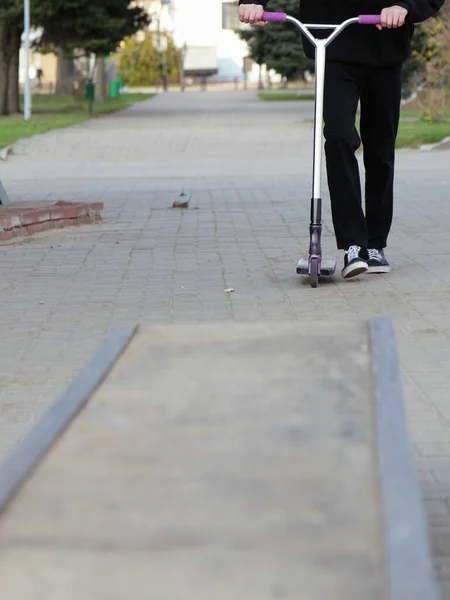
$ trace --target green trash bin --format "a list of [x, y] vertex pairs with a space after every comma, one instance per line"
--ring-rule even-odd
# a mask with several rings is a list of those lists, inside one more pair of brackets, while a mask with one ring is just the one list
[[114, 81], [110, 83], [109, 88], [109, 97], [112, 98], [117, 98], [119, 95], [119, 85], [118, 81]]
[[88, 101], [89, 105], [89, 114], [92, 114], [95, 97], [95, 84], [90, 81], [89, 81], [85, 83], [85, 90], [84, 99]]
[[121, 88], [122, 89], [124, 85], [124, 80], [123, 76], [119, 76], [117, 82], [118, 80], [119, 89], [119, 93]]
[[85, 85], [85, 93], [84, 98], [85, 100], [89, 100], [91, 101], [95, 99], [95, 84], [91, 82], [87, 82]]

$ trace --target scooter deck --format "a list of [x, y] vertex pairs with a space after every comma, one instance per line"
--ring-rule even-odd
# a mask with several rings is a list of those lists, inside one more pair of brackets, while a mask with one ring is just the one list
[[[337, 264], [337, 260], [325, 260], [321, 262], [320, 276], [325, 277], [329, 277], [333, 276], [336, 270]], [[308, 259], [302, 259], [298, 262], [297, 269], [297, 274], [305, 275], [309, 275], [309, 264]]]

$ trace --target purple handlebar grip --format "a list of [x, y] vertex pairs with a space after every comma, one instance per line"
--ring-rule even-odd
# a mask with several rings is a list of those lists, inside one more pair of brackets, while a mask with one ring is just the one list
[[381, 24], [381, 16], [379, 15], [360, 15], [359, 18], [359, 24], [362, 25], [377, 25]]
[[287, 13], [273, 12], [264, 12], [262, 16], [262, 21], [271, 22], [285, 22], [287, 17]]

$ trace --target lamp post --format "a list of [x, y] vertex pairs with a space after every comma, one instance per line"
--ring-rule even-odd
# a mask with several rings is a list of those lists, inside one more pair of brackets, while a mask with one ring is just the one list
[[158, 23], [158, 38], [159, 47], [162, 57], [162, 77], [163, 89], [166, 93], [168, 89], [167, 59], [167, 35], [164, 27], [164, 39], [161, 38], [161, 25], [163, 6], [170, 6], [172, 0], [160, 0], [161, 5]]
[[24, 119], [28, 121], [31, 117], [31, 92], [30, 69], [30, 0], [24, 0], [24, 25], [25, 47], [25, 59], [26, 69], [24, 91]]
[[185, 77], [185, 59], [187, 50], [187, 46], [186, 41], [181, 48], [180, 57], [180, 86], [181, 92], [185, 91], [186, 84]]

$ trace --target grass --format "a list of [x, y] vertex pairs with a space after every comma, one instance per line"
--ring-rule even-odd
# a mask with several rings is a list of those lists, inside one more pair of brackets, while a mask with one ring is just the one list
[[[406, 118], [417, 118], [417, 120], [420, 116], [420, 112], [419, 110], [403, 108], [401, 112], [401, 117]], [[446, 110], [445, 114], [446, 118], [450, 117], [450, 110]]]
[[257, 94], [260, 100], [269, 102], [276, 101], [313, 101], [315, 97], [314, 93], [280, 92], [277, 91], [273, 92], [261, 92]]
[[87, 101], [77, 103], [71, 96], [42, 95], [33, 96], [33, 116], [29, 121], [25, 121], [21, 115], [4, 117], [0, 117], [0, 149], [10, 145], [21, 139], [53, 130], [81, 123], [89, 119], [124, 109], [135, 103], [151, 98], [154, 94], [126, 94], [114, 99], [110, 99], [104, 103], [95, 103], [92, 115], [89, 114]]
[[[428, 122], [419, 119], [419, 111], [411, 108], [404, 108], [401, 112], [401, 119], [418, 119], [415, 121], [400, 121], [397, 143], [397, 148], [416, 148], [422, 145], [436, 143], [450, 136], [450, 120], [437, 122]], [[296, 91], [290, 92], [275, 92], [262, 92], [258, 94], [259, 98], [263, 101], [314, 101], [314, 94], [306, 93], [298, 95]], [[450, 118], [450, 109], [446, 113], [447, 118]], [[309, 119], [305, 122], [312, 123], [313, 121]]]
[[[397, 149], [404, 148], [417, 148], [423, 145], [437, 143], [450, 136], [450, 121], [437, 121], [431, 122], [419, 120], [415, 121], [400, 121], [396, 145]], [[313, 119], [305, 119], [305, 123], [313, 125]], [[359, 122], [356, 125], [359, 134]]]
[[430, 144], [439, 142], [445, 138], [450, 136], [450, 121], [431, 122], [419, 121], [414, 122], [400, 122], [397, 140], [397, 148], [403, 148], [407, 147], [416, 148], [425, 144]]

